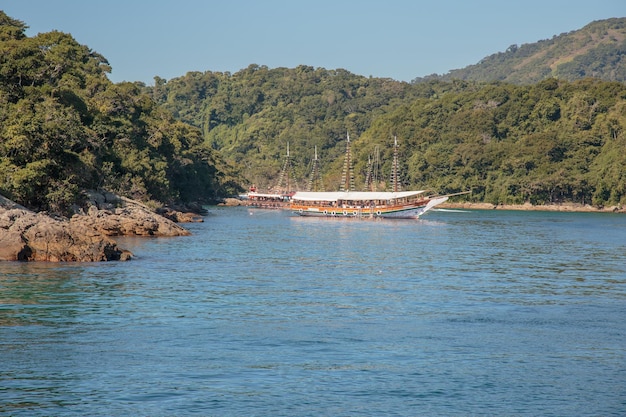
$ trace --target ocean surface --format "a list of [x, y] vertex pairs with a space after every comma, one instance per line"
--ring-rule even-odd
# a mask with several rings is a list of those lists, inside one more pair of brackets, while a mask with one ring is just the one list
[[0, 416], [610, 416], [626, 416], [626, 215], [612, 214], [481, 211], [431, 211], [419, 220], [320, 219], [293, 217], [287, 211], [212, 207], [204, 223], [188, 225], [193, 237], [120, 239], [120, 245], [133, 251], [137, 258], [129, 262], [76, 264], [0, 263]]

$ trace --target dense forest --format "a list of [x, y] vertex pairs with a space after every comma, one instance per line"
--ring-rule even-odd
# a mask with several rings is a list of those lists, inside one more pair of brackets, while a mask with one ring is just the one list
[[25, 35], [26, 25], [0, 11], [0, 193], [32, 209], [68, 214], [73, 205], [80, 202], [83, 190], [102, 188], [157, 205], [173, 202], [206, 200], [238, 191], [239, 182], [230, 168], [210, 146], [206, 146], [200, 130], [173, 118], [170, 113], [162, 109], [134, 83], [112, 84], [106, 75], [111, 69], [105, 58], [75, 41], [71, 35], [55, 31], [31, 37]]
[[[240, 169], [249, 182], [264, 187], [272, 186], [278, 179], [283, 159], [289, 145], [297, 176], [302, 180], [307, 174], [316, 146], [326, 163], [340, 163], [343, 157], [343, 143], [348, 132], [356, 138], [368, 129], [375, 118], [384, 114], [392, 103], [406, 103], [419, 96], [419, 90], [409, 84], [388, 79], [368, 78], [352, 74], [345, 70], [331, 70], [302, 66], [292, 69], [283, 68], [269, 69], [265, 66], [252, 65], [236, 73], [193, 72], [169, 81], [157, 78], [154, 87], [147, 88], [157, 102], [179, 119], [202, 129], [205, 141]], [[328, 175], [341, 170], [340, 166], [326, 171]]]
[[556, 78], [560, 80], [574, 81], [587, 77], [591, 77], [607, 81], [615, 81], [626, 82], [626, 18], [611, 18], [590, 23], [583, 28], [533, 43], [509, 46], [504, 52], [499, 52], [486, 57], [476, 64], [460, 69], [454, 69], [443, 75], [435, 74], [421, 78], [416, 78], [414, 82], [438, 80], [449, 81], [456, 79], [471, 81], [502, 81], [517, 84], [533, 84], [548, 78]]
[[193, 72], [168, 80], [156, 76], [153, 87], [139, 82], [112, 84], [107, 77], [110, 67], [105, 58], [60, 31], [26, 37], [25, 24], [0, 13], [0, 193], [30, 208], [68, 214], [85, 189], [102, 188], [157, 205], [181, 201], [206, 201], [234, 195], [253, 183], [265, 189], [276, 185], [288, 146], [300, 189], [305, 186], [316, 150], [321, 160], [324, 189], [339, 189], [347, 133], [352, 139], [358, 188], [363, 188], [368, 164], [374, 162], [381, 190], [390, 179], [393, 140], [397, 137], [400, 147], [401, 175], [405, 188], [432, 189], [443, 194], [472, 190], [467, 198], [475, 202], [539, 204], [573, 202], [600, 206], [626, 203], [626, 84], [586, 77], [570, 81], [548, 75], [538, 82], [527, 84], [433, 79], [410, 83], [356, 75], [342, 69], [330, 70], [303, 65], [293, 68], [270, 68], [254, 64], [235, 73]]
[[380, 178], [388, 182], [391, 168], [393, 137], [398, 136], [405, 187], [431, 188], [443, 193], [472, 190], [471, 200], [495, 203], [524, 203], [543, 204], [565, 202], [601, 205], [626, 203], [626, 84], [589, 79], [570, 82], [549, 78], [534, 85], [522, 86], [498, 82], [433, 81], [410, 84], [391, 80], [357, 76], [343, 70], [328, 70], [303, 66], [294, 69], [270, 68], [252, 65], [237, 73], [194, 72], [167, 82], [158, 78], [154, 87], [147, 88], [157, 101], [179, 118], [202, 129], [205, 140], [228, 160], [240, 167], [248, 181], [262, 187], [275, 186], [288, 143], [300, 186], [305, 185], [316, 147], [321, 159], [324, 189], [337, 189], [340, 179], [346, 133], [350, 133], [356, 159], [357, 183], [363, 187], [369, 160], [380, 161]]

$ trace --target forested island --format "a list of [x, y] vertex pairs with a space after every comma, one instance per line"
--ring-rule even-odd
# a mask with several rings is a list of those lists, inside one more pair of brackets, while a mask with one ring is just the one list
[[[622, 206], [626, 200], [625, 142], [626, 18], [616, 18], [591, 23], [582, 29], [532, 44], [516, 46], [487, 58], [467, 72], [469, 80], [450, 78], [450, 74], [463, 74], [454, 70], [445, 76], [416, 79], [413, 83], [355, 75], [343, 69], [329, 70], [307, 66], [271, 69], [254, 64], [236, 73], [192, 72], [169, 81], [155, 76], [155, 86], [143, 88], [154, 100], [178, 119], [201, 129], [204, 141], [235, 166], [249, 184], [270, 187], [276, 184], [288, 143], [300, 185], [304, 185], [311, 170], [315, 147], [320, 157], [325, 190], [335, 189], [340, 181], [346, 132], [353, 138], [358, 183], [363, 186], [369, 161], [373, 158], [380, 161], [381, 178], [388, 183], [390, 178], [393, 140], [397, 136], [401, 146], [402, 176], [406, 187], [435, 189], [445, 194], [473, 190], [467, 201], [496, 205], [529, 203], [536, 206], [570, 203], [597, 207]], [[516, 74], [509, 82], [499, 81], [503, 74]]]
[[399, 138], [405, 187], [432, 188], [444, 193], [472, 190], [470, 201], [498, 204], [550, 204], [570, 202], [600, 206], [623, 204], [626, 195], [624, 139], [626, 86], [622, 83], [585, 79], [573, 82], [561, 81], [551, 78], [533, 85], [521, 86], [497, 82], [483, 83], [433, 81], [415, 84], [356, 76], [340, 70], [332, 71], [307, 67], [279, 69], [252, 66], [235, 74], [193, 73], [150, 89], [157, 100], [181, 119], [202, 129], [205, 139], [227, 159], [238, 165], [246, 178], [259, 186], [269, 186], [276, 182], [288, 142], [294, 164], [303, 182], [306, 177], [317, 146], [326, 190], [339, 183], [346, 131], [352, 134], [358, 185], [363, 183], [369, 157], [376, 155], [378, 147], [382, 173], [390, 173], [394, 135]]
[[[154, 210], [170, 205], [211, 204], [240, 193], [253, 183], [260, 187], [274, 186], [288, 145], [300, 185], [306, 183], [316, 148], [320, 159], [325, 190], [335, 189], [340, 180], [346, 132], [353, 140], [357, 187], [363, 187], [368, 162], [379, 161], [380, 187], [389, 181], [393, 139], [397, 137], [400, 145], [401, 177], [406, 188], [431, 189], [448, 194], [471, 190], [464, 198], [469, 203], [535, 205], [574, 204], [621, 208], [626, 201], [626, 86], [624, 82], [626, 19], [608, 19], [570, 34], [586, 40], [576, 49], [566, 49], [569, 57], [554, 58], [560, 49], [557, 38], [548, 44], [553, 63], [570, 62], [566, 78], [562, 72], [547, 73], [538, 81], [526, 82], [518, 72], [517, 82], [427, 77], [410, 83], [381, 78], [359, 76], [342, 69], [331, 70], [303, 65], [293, 68], [271, 68], [254, 64], [233, 74], [209, 71], [193, 72], [168, 80], [156, 76], [153, 87], [140, 82], [112, 83], [107, 76], [111, 69], [107, 59], [64, 32], [55, 31], [30, 37], [25, 35], [27, 24], [0, 12], [0, 194], [31, 211], [46, 212], [68, 218], [84, 209], [91, 190], [101, 190], [138, 201]], [[521, 54], [542, 54], [525, 44], [497, 56], [501, 61], [522, 59]], [[582, 70], [591, 49], [596, 58], [594, 71]], [[564, 44], [571, 44], [571, 37], [564, 37]], [[494, 56], [484, 62], [493, 65]]]

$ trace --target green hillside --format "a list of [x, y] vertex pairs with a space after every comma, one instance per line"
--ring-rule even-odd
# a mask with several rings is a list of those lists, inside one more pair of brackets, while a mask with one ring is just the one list
[[573, 82], [549, 79], [535, 85], [517, 86], [512, 84], [432, 81], [414, 84], [357, 76], [342, 70], [333, 71], [308, 67], [269, 69], [265, 67], [251, 66], [235, 74], [211, 73], [194, 73], [159, 84], [152, 92], [158, 101], [182, 119], [203, 129], [205, 139], [227, 159], [238, 166], [248, 181], [263, 188], [276, 185], [288, 142], [301, 188], [306, 183], [315, 146], [320, 156], [325, 190], [337, 189], [340, 180], [346, 132], [350, 133], [356, 158], [357, 184], [363, 187], [368, 159], [380, 159], [380, 179], [389, 181], [393, 136], [400, 140], [405, 187], [433, 188], [441, 192], [456, 192], [473, 189], [472, 200], [496, 203], [554, 203], [567, 201], [600, 205], [626, 203], [626, 136], [626, 84], [589, 79]]
[[155, 87], [147, 89], [159, 103], [176, 117], [201, 129], [207, 142], [228, 160], [239, 167], [249, 182], [264, 187], [275, 184], [289, 143], [297, 173], [302, 179], [305, 175], [316, 147], [327, 163], [340, 161], [347, 131], [356, 138], [368, 129], [374, 119], [388, 111], [390, 105], [402, 103], [423, 95], [430, 96], [430, 90], [389, 79], [369, 78], [352, 74], [344, 70], [331, 70], [302, 66], [292, 69], [283, 68], [269, 69], [264, 66], [253, 65], [234, 74], [207, 72], [203, 73], [195, 72], [167, 81], [158, 78]]
[[237, 185], [229, 173], [229, 168], [216, 151], [205, 145], [200, 130], [175, 119], [141, 91], [140, 86], [132, 83], [113, 84], [106, 77], [111, 68], [104, 57], [75, 41], [71, 35], [55, 31], [28, 38], [25, 34], [26, 25], [0, 11], [0, 193], [29, 208], [69, 214], [73, 205], [80, 201], [83, 189], [104, 188], [142, 201], [153, 201], [155, 205], [177, 201], [206, 200], [237, 191]]
[[454, 69], [443, 75], [433, 75], [422, 78], [417, 78], [413, 81], [437, 80], [448, 81], [454, 79], [489, 82], [494, 81], [502, 81], [517, 84], [533, 84], [548, 78], [571, 81], [587, 77], [597, 78], [602, 80], [626, 82], [626, 18], [613, 18], [593, 22], [581, 29], [555, 36], [551, 39], [520, 45], [512, 45], [504, 52], [496, 53], [485, 58], [478, 63], [461, 69]]
[[240, 169], [249, 184], [268, 187], [276, 184], [288, 142], [301, 187], [305, 185], [315, 147], [320, 155], [325, 189], [336, 189], [340, 180], [346, 133], [350, 133], [357, 158], [356, 165], [362, 184], [369, 159], [380, 160], [380, 179], [388, 181], [393, 137], [397, 135], [401, 144], [405, 187], [434, 188], [441, 192], [473, 191], [471, 200], [497, 203], [536, 203], [579, 202], [599, 205], [624, 203], [626, 176], [624, 168], [625, 84], [626, 18], [594, 22], [581, 29], [530, 45], [512, 46], [506, 52], [493, 55], [474, 66], [410, 83], [355, 75], [345, 71], [302, 66], [292, 69], [253, 65], [236, 73], [195, 72], [167, 81], [157, 77], [155, 88], [146, 88], [154, 99], [182, 120], [202, 129], [204, 140]]
[[409, 185], [434, 188], [446, 192], [473, 190], [472, 199], [483, 202], [520, 204], [527, 202], [538, 204], [572, 202], [602, 206], [626, 203], [626, 84], [588, 79], [571, 83], [549, 79], [532, 86], [515, 86], [511, 84], [495, 83], [476, 85], [469, 84], [462, 92], [454, 92], [419, 100], [400, 106], [377, 120], [363, 137], [370, 145], [392, 131], [404, 140], [405, 177]]
[[[495, 203], [547, 203], [572, 202], [611, 205], [626, 203], [626, 83], [586, 77], [571, 81], [559, 76], [528, 83], [431, 79], [413, 83], [356, 75], [342, 69], [330, 70], [303, 65], [292, 69], [252, 65], [236, 73], [194, 72], [168, 80], [156, 76], [154, 87], [138, 83], [111, 83], [106, 76], [111, 69], [105, 58], [60, 31], [26, 37], [25, 24], [0, 13], [0, 193], [31, 208], [67, 214], [86, 188], [103, 188], [157, 205], [177, 201], [206, 201], [231, 195], [254, 183], [261, 189], [276, 185], [288, 145], [300, 189], [307, 181], [316, 148], [320, 159], [325, 190], [339, 189], [347, 133], [351, 136], [355, 162], [357, 187], [363, 188], [368, 160], [377, 161], [380, 190], [390, 179], [393, 136], [400, 142], [401, 174], [406, 188], [430, 188], [445, 194], [472, 189], [471, 200]], [[612, 19], [585, 27], [598, 38], [618, 40], [624, 19]], [[558, 70], [584, 56], [556, 46], [551, 56]], [[593, 62], [619, 62], [612, 53], [593, 47], [596, 55]], [[580, 60], [585, 74], [593, 72], [593, 67]]]

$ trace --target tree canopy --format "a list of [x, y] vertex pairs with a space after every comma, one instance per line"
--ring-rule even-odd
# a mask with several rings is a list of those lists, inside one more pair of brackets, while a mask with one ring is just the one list
[[626, 82], [626, 18], [612, 18], [592, 22], [581, 29], [562, 34], [546, 40], [520, 45], [515, 44], [508, 47], [505, 52], [499, 52], [486, 57], [476, 64], [459, 69], [454, 69], [443, 75], [435, 74], [417, 79], [413, 82], [421, 82], [427, 80], [440, 80], [447, 81], [458, 79], [487, 82], [500, 81], [523, 85], [533, 84], [549, 78], [557, 78], [561, 80], [574, 81], [587, 77], [592, 77], [608, 81]]
[[160, 80], [150, 91], [155, 98], [178, 117], [202, 129], [205, 141], [239, 167], [249, 182], [264, 187], [275, 185], [288, 142], [300, 184], [304, 184], [311, 167], [315, 147], [320, 155], [325, 189], [335, 189], [339, 182], [347, 131], [354, 141], [355, 167], [363, 188], [369, 160], [380, 161], [381, 178], [388, 183], [391, 167], [393, 138], [397, 135], [401, 147], [402, 173], [406, 187], [432, 188], [442, 192], [473, 190], [471, 200], [497, 203], [554, 203], [567, 201], [600, 205], [626, 203], [625, 143], [624, 130], [626, 123], [626, 88], [623, 83], [586, 79], [570, 82], [550, 78], [533, 85], [521, 86], [499, 82], [433, 81], [413, 84], [354, 75], [346, 71], [307, 67], [270, 69], [253, 65], [237, 73], [190, 73], [170, 81]]
[[[154, 87], [138, 83], [111, 83], [107, 77], [111, 67], [103, 56], [76, 41], [71, 35], [55, 31], [27, 38], [24, 23], [0, 13], [0, 192], [28, 207], [67, 214], [84, 189], [105, 188], [129, 197], [161, 204], [176, 201], [205, 201], [235, 194], [251, 183], [261, 188], [276, 185], [288, 146], [299, 185], [306, 184], [316, 149], [319, 156], [324, 190], [338, 189], [341, 176], [346, 134], [351, 136], [357, 187], [364, 188], [369, 166], [377, 166], [379, 190], [390, 180], [394, 136], [400, 144], [401, 175], [405, 188], [430, 188], [445, 194], [472, 189], [471, 200], [495, 203], [545, 203], [574, 202], [599, 205], [626, 204], [626, 84], [581, 76], [573, 82], [550, 77], [523, 86], [499, 81], [427, 80], [413, 83], [356, 75], [342, 69], [330, 70], [303, 65], [293, 68], [270, 68], [254, 64], [236, 73], [194, 72], [169, 80], [155, 77]], [[598, 38], [617, 37], [620, 21], [595, 31]], [[590, 62], [570, 60], [581, 75], [593, 73]], [[614, 59], [612, 53], [596, 47], [594, 62]], [[522, 48], [511, 47], [507, 54], [518, 54]]]
[[214, 150], [204, 144], [200, 130], [175, 119], [142, 91], [141, 85], [133, 83], [112, 84], [107, 77], [111, 67], [104, 57], [75, 41], [71, 35], [55, 31], [28, 38], [25, 34], [26, 25], [0, 12], [0, 192], [28, 207], [68, 214], [71, 205], [79, 201], [82, 190], [101, 187], [134, 198], [162, 204], [174, 201], [209, 200], [239, 189], [233, 172]]

